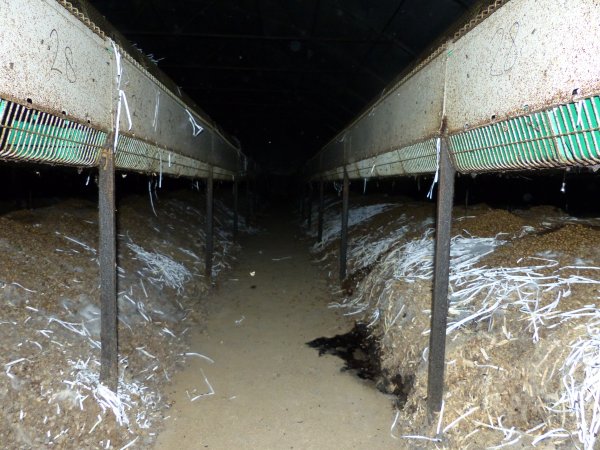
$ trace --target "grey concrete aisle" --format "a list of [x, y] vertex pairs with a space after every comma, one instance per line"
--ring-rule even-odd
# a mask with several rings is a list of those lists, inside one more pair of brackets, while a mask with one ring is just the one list
[[[209, 299], [209, 313], [207, 329], [192, 336], [191, 350], [214, 359], [214, 364], [199, 357], [190, 358], [188, 366], [173, 379], [172, 397], [175, 401], [165, 429], [159, 437], [156, 448], [163, 449], [353, 449], [389, 449], [399, 446], [391, 437], [389, 430], [394, 415], [388, 398], [352, 375], [340, 372], [342, 361], [332, 356], [319, 357], [316, 350], [307, 347], [304, 343], [315, 338], [347, 331], [351, 325], [327, 306], [329, 300], [326, 282], [315, 266], [311, 264], [306, 242], [294, 236], [297, 232], [296, 223], [279, 215], [270, 218], [265, 232], [245, 239], [238, 264]], [[192, 402], [189, 398], [209, 391], [203, 373], [214, 390], [214, 395], [201, 397]]]

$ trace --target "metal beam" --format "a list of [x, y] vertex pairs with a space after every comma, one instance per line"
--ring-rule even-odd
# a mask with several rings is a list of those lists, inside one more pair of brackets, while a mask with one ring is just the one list
[[[369, 31], [374, 32], [381, 36], [379, 32], [371, 27], [368, 23], [366, 23], [363, 17], [358, 16], [348, 9], [343, 7], [343, 2], [336, 2], [336, 7], [343, 11], [346, 15], [352, 18], [355, 23], [359, 23], [366, 27]], [[386, 36], [389, 40], [389, 42], [393, 43], [399, 48], [410, 56], [413, 57], [417, 56], [415, 50], [403, 42], [396, 38], [390, 36]]]
[[439, 182], [437, 194], [437, 215], [435, 249], [434, 281], [432, 303], [432, 313], [430, 331], [427, 394], [427, 405], [430, 415], [441, 410], [444, 388], [445, 353], [448, 306], [448, 295], [452, 210], [454, 193], [455, 171], [452, 165], [446, 139], [442, 137], [440, 145]]
[[210, 166], [206, 184], [206, 223], [205, 252], [205, 276], [210, 279], [212, 276], [212, 266], [214, 243], [214, 231], [213, 208], [213, 168]]
[[115, 393], [118, 386], [118, 344], [116, 256], [115, 193], [115, 158], [110, 137], [102, 151], [99, 166], [99, 250], [100, 284], [101, 326], [101, 358], [100, 381]]
[[340, 283], [345, 280], [347, 273], [347, 259], [348, 237], [348, 223], [349, 201], [349, 178], [347, 172], [344, 167], [343, 189], [342, 198], [341, 230], [339, 267], [340, 273], [339, 271]]

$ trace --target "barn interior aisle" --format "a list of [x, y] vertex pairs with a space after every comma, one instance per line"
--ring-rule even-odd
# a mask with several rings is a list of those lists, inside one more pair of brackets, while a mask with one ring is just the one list
[[298, 223], [289, 211], [280, 209], [265, 217], [261, 224], [262, 232], [244, 238], [238, 262], [210, 297], [207, 327], [193, 335], [189, 351], [204, 356], [190, 357], [186, 368], [174, 377], [170, 397], [174, 402], [162, 433], [157, 440], [156, 449], [230, 449], [235, 448], [258, 449], [351, 449], [355, 448], [388, 449], [396, 445], [389, 432], [394, 413], [389, 398], [352, 374], [340, 371], [344, 362], [333, 356], [318, 356], [318, 352], [308, 347], [305, 343], [323, 335], [330, 336], [347, 331], [351, 326], [348, 320], [341, 320], [338, 312], [328, 308], [330, 297], [326, 279], [311, 260], [306, 239], [300, 239]]

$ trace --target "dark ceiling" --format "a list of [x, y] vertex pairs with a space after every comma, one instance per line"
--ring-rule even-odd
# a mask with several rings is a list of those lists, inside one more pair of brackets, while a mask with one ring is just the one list
[[401, 72], [412, 63], [460, 17], [473, 6], [476, 0], [89, 0], [129, 40], [159, 61], [158, 66], [186, 92], [225, 130], [240, 139], [244, 152], [268, 169], [293, 169], [315, 153], [349, 122]]

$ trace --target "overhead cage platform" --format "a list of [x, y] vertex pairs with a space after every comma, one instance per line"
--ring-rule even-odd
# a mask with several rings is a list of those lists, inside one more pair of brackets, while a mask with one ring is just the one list
[[325, 181], [344, 179], [341, 220], [340, 279], [345, 279], [348, 241], [348, 214], [349, 180], [425, 174], [435, 174], [434, 181], [437, 185], [437, 214], [430, 340], [428, 350], [428, 409], [431, 414], [441, 411], [443, 399], [453, 192], [456, 173], [476, 173], [595, 166], [600, 163], [600, 6], [598, 0], [499, 0], [490, 5], [386, 92], [359, 117], [323, 148], [305, 167], [307, 181], [320, 183], [319, 218], [319, 240], [322, 234], [323, 208], [323, 185]]
[[0, 139], [0, 160], [95, 168], [99, 170], [99, 246], [101, 325], [101, 381], [115, 392], [118, 386], [118, 363], [115, 202], [115, 169], [151, 174], [206, 179], [206, 219], [205, 266], [207, 278], [212, 275], [213, 233], [213, 179], [234, 181], [234, 235], [237, 228], [237, 200], [238, 180], [249, 177], [257, 168], [243, 154], [233, 139], [226, 136], [163, 74], [141, 52], [134, 48], [93, 9], [82, 0], [71, 2], [55, 0], [0, 0]]
[[465, 26], [449, 41], [440, 47], [384, 94], [309, 161], [306, 170], [311, 179], [341, 180], [345, 168], [350, 178], [366, 178], [434, 173], [437, 168], [438, 138], [446, 139], [453, 167], [461, 173], [471, 173], [597, 165], [600, 160], [600, 33], [596, 25], [600, 23], [600, 8], [597, 0], [507, 0], [495, 2]]
[[[86, 4], [78, 4], [81, 10], [66, 2], [51, 0], [0, 0], [0, 21], [3, 29], [0, 35], [0, 159], [85, 167], [98, 166], [102, 148], [109, 147], [114, 150], [116, 169], [179, 176], [206, 178], [211, 167], [216, 179], [231, 179], [243, 173], [247, 164], [240, 148], [178, 91], [177, 87], [161, 73], [138, 51], [132, 48], [110, 26], [99, 27], [92, 19], [102, 22], [102, 18]], [[96, 17], [89, 18], [83, 11], [92, 12]]]

